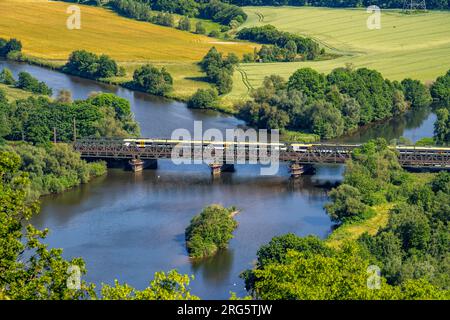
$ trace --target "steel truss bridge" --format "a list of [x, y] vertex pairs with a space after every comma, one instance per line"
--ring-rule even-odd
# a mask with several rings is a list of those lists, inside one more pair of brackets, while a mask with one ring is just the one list
[[[318, 143], [314, 144], [301, 144], [304, 148], [296, 151], [290, 147], [290, 143], [282, 144], [288, 147], [280, 148], [266, 148], [268, 152], [259, 152], [258, 144], [250, 146], [235, 146], [232, 153], [225, 150], [218, 150], [209, 146], [205, 143], [185, 141], [175, 149], [177, 145], [172, 142], [161, 142], [142, 145], [124, 143], [124, 140], [110, 139], [87, 139], [74, 142], [74, 149], [81, 154], [81, 158], [98, 159], [131, 160], [135, 159], [146, 160], [172, 159], [173, 155], [185, 159], [199, 159], [207, 163], [226, 164], [237, 164], [246, 161], [256, 160], [260, 163], [268, 163], [275, 158], [280, 161], [298, 165], [329, 164], [342, 164], [351, 157], [352, 151], [361, 145], [333, 144]], [[399, 162], [404, 167], [450, 169], [450, 148], [431, 147], [398, 146], [392, 148], [397, 151]], [[205, 159], [205, 154], [210, 155]]]

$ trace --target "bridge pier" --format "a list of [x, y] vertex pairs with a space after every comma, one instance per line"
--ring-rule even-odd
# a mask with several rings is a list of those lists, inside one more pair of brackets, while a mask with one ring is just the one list
[[234, 172], [235, 170], [235, 168], [233, 164], [224, 164], [212, 163], [208, 165], [210, 166], [212, 176], [217, 177], [215, 176], [220, 176], [222, 172]]
[[303, 175], [311, 175], [315, 173], [315, 169], [312, 164], [311, 166], [310, 164], [303, 165], [296, 163], [291, 163], [289, 168], [290, 168], [291, 177], [293, 178], [297, 178]]
[[130, 165], [132, 171], [135, 172], [141, 172], [144, 168], [144, 161], [143, 161], [139, 158], [134, 158], [129, 161], [129, 165]]
[[294, 178], [298, 178], [304, 173], [304, 169], [303, 166], [297, 163], [291, 163], [289, 167], [290, 169], [291, 177]]
[[158, 165], [157, 161], [156, 159], [148, 160], [142, 160], [139, 158], [133, 158], [135, 159], [131, 159], [128, 163], [131, 168], [132, 171], [135, 172], [139, 172], [144, 170], [145, 169], [157, 169]]

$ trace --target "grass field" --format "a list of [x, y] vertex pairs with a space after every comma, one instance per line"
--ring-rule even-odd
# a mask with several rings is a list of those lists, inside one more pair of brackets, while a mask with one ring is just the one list
[[[125, 18], [105, 9], [89, 6], [81, 6], [81, 30], [70, 30], [66, 28], [66, 21], [68, 17], [66, 10], [70, 4], [62, 2], [53, 2], [45, 0], [0, 0], [0, 37], [8, 38], [13, 37], [20, 39], [24, 45], [23, 52], [27, 55], [54, 62], [63, 62], [73, 50], [82, 49], [97, 53], [106, 53], [131, 70], [131, 66], [150, 62], [160, 65], [166, 65], [175, 78], [175, 95], [184, 96], [192, 94], [195, 88], [208, 86], [199, 80], [202, 75], [195, 63], [200, 60], [212, 46], [216, 46], [219, 51], [226, 53], [232, 52], [240, 56], [247, 52], [252, 52], [255, 45], [243, 42], [225, 41], [144, 22], [140, 22]], [[213, 26], [206, 24], [207, 28], [213, 28]]]
[[6, 94], [8, 101], [13, 101], [21, 99], [25, 99], [33, 95], [35, 96], [37, 96], [32, 93], [19, 89], [14, 88], [10, 86], [5, 85], [0, 83], [0, 90], [3, 90]]
[[[337, 67], [341, 67], [348, 63], [352, 63], [357, 67], [366, 67], [378, 70], [386, 77], [393, 80], [400, 80], [406, 77], [411, 77], [427, 82], [433, 81], [437, 76], [445, 73], [450, 67], [450, 12], [438, 12], [434, 11], [423, 14], [407, 15], [402, 14], [397, 10], [383, 10], [381, 16], [381, 30], [369, 30], [366, 24], [369, 14], [363, 9], [338, 9], [295, 7], [246, 7], [245, 10], [249, 16], [248, 21], [241, 27], [271, 24], [282, 30], [312, 37], [330, 52], [337, 53], [343, 56], [333, 60], [310, 62], [276, 63], [264, 64], [245, 64], [241, 65], [242, 72], [246, 74], [246, 84], [242, 81], [238, 82], [232, 94], [237, 97], [242, 97], [246, 95], [248, 85], [255, 87], [259, 86], [266, 75], [279, 74], [287, 78], [298, 68], [309, 66], [321, 72], [326, 73]], [[235, 80], [243, 77], [236, 75]]]

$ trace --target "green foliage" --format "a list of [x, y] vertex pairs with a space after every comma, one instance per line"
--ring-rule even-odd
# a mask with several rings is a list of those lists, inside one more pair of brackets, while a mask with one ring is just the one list
[[185, 234], [186, 238], [186, 244], [190, 257], [195, 258], [200, 258], [213, 255], [217, 250], [227, 248], [229, 240], [233, 237], [232, 233], [237, 226], [237, 222], [233, 219], [232, 214], [235, 209], [233, 208], [225, 208], [219, 205], [212, 205], [207, 207], [198, 215], [194, 216], [186, 230]]
[[21, 52], [22, 48], [22, 43], [18, 40], [13, 38], [9, 40], [7, 40], [0, 38], [0, 57], [7, 57], [9, 53], [16, 52]]
[[31, 182], [27, 191], [27, 199], [37, 200], [40, 196], [52, 193], [59, 193], [83, 183], [87, 183], [93, 178], [102, 175], [106, 173], [106, 166], [104, 162], [92, 163], [87, 163], [80, 159], [80, 155], [72, 150], [71, 146], [64, 144], [58, 144], [47, 147], [38, 147], [25, 143], [17, 143], [1, 147], [5, 150], [20, 157], [21, 162], [20, 170], [28, 173]]
[[285, 61], [293, 61], [298, 54], [302, 55], [304, 59], [313, 60], [319, 56], [320, 50], [318, 43], [311, 39], [287, 32], [280, 31], [271, 25], [267, 25], [259, 27], [242, 28], [237, 34], [237, 38], [256, 42], [264, 44], [269, 44], [269, 46], [263, 46], [258, 53], [259, 58], [264, 62]]
[[363, 203], [363, 200], [359, 189], [347, 184], [342, 184], [337, 188], [332, 190], [329, 194], [329, 196], [332, 201], [330, 204], [326, 205], [326, 209], [333, 222], [344, 223], [353, 222], [368, 218], [373, 215], [372, 211], [369, 206]]
[[20, 72], [18, 78], [17, 82], [15, 83], [15, 87], [16, 87], [23, 90], [32, 92], [38, 94], [46, 95], [51, 96], [53, 92], [52, 93], [52, 89], [48, 87], [45, 83], [46, 82], [39, 82], [36, 78], [32, 77], [29, 73], [25, 72]]
[[102, 299], [109, 300], [198, 300], [199, 298], [191, 294], [189, 288], [190, 279], [189, 276], [179, 274], [176, 270], [172, 270], [167, 273], [161, 272], [156, 272], [153, 279], [148, 287], [141, 291], [138, 290], [126, 284], [120, 284], [116, 279], [113, 287], [105, 284], [102, 287], [101, 293]]
[[409, 79], [405, 79], [401, 82], [406, 100], [410, 101], [412, 107], [416, 108], [420, 108], [427, 107], [431, 104], [432, 100], [431, 94], [429, 89], [419, 81], [408, 78]]
[[165, 68], [159, 69], [153, 66], [154, 65], [147, 64], [135, 70], [133, 77], [133, 81], [129, 84], [132, 88], [148, 93], [156, 95], [164, 95], [171, 91], [173, 87], [173, 80], [171, 75], [167, 72]]
[[11, 299], [78, 299], [87, 298], [94, 288], [82, 281], [80, 290], [69, 289], [67, 285], [70, 275], [67, 271], [70, 266], [78, 266], [82, 274], [86, 273], [84, 263], [79, 257], [68, 261], [63, 259], [61, 249], [47, 249], [47, 246], [39, 241], [47, 236], [48, 230], [39, 231], [27, 222], [38, 210], [38, 206], [36, 202], [27, 203], [26, 191], [31, 183], [27, 175], [19, 170], [21, 165], [19, 156], [11, 152], [0, 151], [0, 177], [1, 181], [0, 188], [0, 233], [0, 268], [0, 292]]
[[72, 103], [56, 101], [51, 101], [42, 97], [37, 98], [31, 97], [25, 100], [19, 100], [5, 105], [2, 109], [9, 128], [6, 133], [2, 133], [7, 140], [23, 140], [36, 144], [40, 143], [45, 144], [53, 140], [53, 129], [55, 129], [57, 141], [62, 142], [74, 141], [74, 133], [80, 138], [85, 137], [126, 137], [139, 135], [139, 127], [133, 118], [127, 101], [111, 94], [100, 94], [85, 100], [76, 101]]
[[15, 85], [16, 82], [11, 71], [7, 68], [4, 68], [0, 74], [0, 83], [2, 83], [6, 85]]
[[198, 21], [195, 26], [195, 33], [200, 34], [206, 34], [206, 30], [202, 22], [200, 21]]
[[217, 90], [215, 89], [198, 89], [196, 93], [190, 98], [187, 104], [188, 108], [210, 109], [214, 109], [217, 103], [218, 95]]
[[202, 69], [207, 75], [209, 81], [215, 84], [219, 94], [225, 94], [231, 92], [233, 83], [232, 77], [234, 70], [235, 66], [239, 63], [239, 59], [236, 55], [231, 53], [224, 59], [221, 52], [220, 54], [215, 47], [212, 47], [202, 60], [200, 63]]
[[431, 94], [434, 100], [435, 105], [439, 107], [445, 107], [450, 110], [450, 71], [449, 69], [445, 76], [438, 77], [431, 87]]
[[[439, 290], [425, 281], [409, 281], [401, 287], [394, 287], [387, 284], [385, 279], [380, 276], [380, 289], [373, 290], [368, 287], [368, 271], [369, 261], [365, 259], [356, 245], [347, 243], [341, 250], [332, 250], [332, 254], [310, 254], [293, 250], [288, 251], [282, 262], [273, 262], [266, 265], [262, 268], [254, 271], [255, 280], [254, 289], [254, 296], [264, 300], [361, 300], [384, 299], [444, 299], [448, 298], [448, 292]], [[421, 289], [420, 285], [425, 285]]]
[[70, 54], [68, 62], [64, 66], [62, 71], [79, 76], [94, 79], [108, 78], [110, 77], [117, 76], [119, 69], [116, 62], [107, 55], [101, 55], [99, 56], [93, 53], [82, 50], [76, 50]]
[[450, 108], [442, 108], [438, 110], [437, 109], [436, 115], [437, 113], [437, 121], [435, 122], [434, 129], [434, 138], [437, 144], [439, 144], [446, 145], [450, 143]]
[[179, 21], [178, 25], [178, 29], [186, 31], [190, 31], [191, 29], [191, 23], [189, 18], [187, 17], [182, 17]]
[[[315, 134], [325, 139], [334, 138], [353, 131], [366, 124], [388, 118], [406, 111], [411, 103], [416, 107], [426, 106], [429, 101], [430, 96], [427, 88], [419, 82], [409, 79], [404, 81], [404, 89], [401, 84], [384, 79], [379, 72], [363, 68], [356, 70], [347, 67], [336, 69], [326, 76], [310, 68], [303, 68], [296, 71], [289, 79], [287, 83], [279, 77], [277, 81], [280, 85], [274, 86], [272, 81], [276, 76], [266, 77], [261, 88], [252, 91], [251, 96], [255, 100], [238, 104], [239, 117], [246, 121], [251, 125], [260, 128], [267, 128], [267, 110], [274, 109], [285, 121], [278, 121], [278, 128]], [[407, 97], [405, 97], [402, 90], [406, 91]], [[252, 59], [251, 56], [244, 59]]]

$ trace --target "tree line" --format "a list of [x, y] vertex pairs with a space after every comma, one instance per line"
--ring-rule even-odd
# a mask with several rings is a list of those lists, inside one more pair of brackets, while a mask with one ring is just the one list
[[54, 93], [51, 88], [47, 86], [45, 82], [40, 82], [30, 74], [26, 72], [20, 72], [18, 75], [18, 80], [15, 79], [12, 73], [8, 68], [4, 68], [0, 73], [0, 83], [11, 86], [13, 86], [16, 88], [31, 92], [36, 94], [40, 94], [50, 96]]
[[54, 140], [55, 133], [58, 142], [73, 142], [76, 138], [89, 137], [126, 137], [139, 135], [139, 127], [133, 118], [128, 101], [112, 94], [94, 94], [86, 100], [71, 101], [70, 97], [64, 94], [60, 95], [53, 101], [45, 97], [32, 97], [11, 102], [7, 101], [4, 92], [1, 93], [0, 114], [1, 118], [0, 129], [1, 138], [13, 141], [25, 141], [35, 144], [41, 144], [45, 145]]
[[[204, 19], [208, 19], [226, 26], [242, 24], [247, 18], [247, 15], [241, 8], [226, 1], [214, 0], [205, 1], [201, 0], [111, 0], [102, 2], [98, 1], [84, 0], [60, 0], [67, 2], [75, 2], [101, 6], [106, 4], [123, 15], [134, 19], [161, 24], [158, 18], [163, 13], [169, 14], [174, 13], [189, 17], [195, 17]], [[160, 11], [156, 14], [152, 11]], [[174, 17], [165, 15], [171, 19]], [[167, 21], [162, 25], [167, 25]]]
[[[328, 7], [336, 8], [345, 7], [367, 7], [371, 5], [376, 5], [382, 8], [403, 8], [404, 0], [227, 0], [231, 3], [240, 6], [305, 6]], [[450, 9], [450, 2], [447, 0], [426, 0], [427, 9]]]
[[364, 68], [354, 70], [349, 64], [346, 68], [337, 68], [327, 75], [321, 74], [310, 68], [304, 68], [297, 70], [286, 82], [282, 77], [274, 75], [265, 78], [262, 87], [255, 90], [251, 93], [253, 100], [238, 104], [239, 112], [238, 116], [250, 125], [260, 128], [269, 129], [285, 129], [316, 134], [325, 139], [329, 139], [355, 130], [359, 127], [373, 122], [382, 120], [404, 112], [410, 108], [421, 108], [429, 106], [432, 101], [429, 89], [419, 81], [407, 79], [400, 82], [387, 80], [377, 71]]
[[288, 61], [294, 61], [298, 55], [302, 55], [303, 60], [314, 60], [321, 52], [319, 45], [314, 40], [290, 33], [277, 30], [273, 25], [266, 25], [261, 27], [254, 27], [244, 28], [237, 33], [236, 37], [240, 39], [252, 41], [264, 44], [270, 44], [273, 46], [262, 46], [257, 55], [247, 54], [244, 58], [244, 62], [251, 62], [259, 60], [263, 62]]

